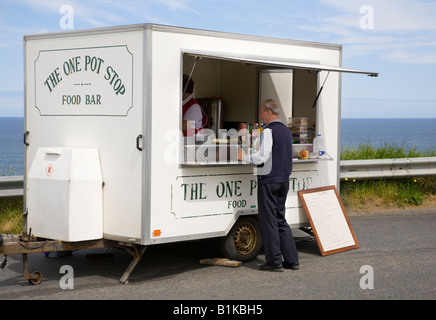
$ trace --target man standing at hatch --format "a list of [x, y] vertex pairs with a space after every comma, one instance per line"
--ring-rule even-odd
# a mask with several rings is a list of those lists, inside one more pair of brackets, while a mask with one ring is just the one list
[[285, 218], [285, 204], [289, 188], [289, 177], [292, 171], [292, 134], [288, 127], [279, 120], [279, 105], [273, 98], [262, 102], [259, 111], [259, 119], [268, 126], [261, 132], [259, 150], [251, 155], [246, 155], [242, 149], [238, 149], [238, 159], [258, 166], [258, 207], [259, 219], [264, 251], [267, 264], [260, 266], [260, 270], [271, 271], [282, 271], [283, 267], [294, 270], [299, 270], [298, 254], [290, 227]]
[[197, 137], [204, 136], [203, 127], [207, 124], [208, 118], [199, 104], [192, 96], [194, 89], [194, 81], [185, 74], [183, 74], [183, 98], [182, 121], [183, 119], [182, 128], [183, 134], [186, 138], [188, 130], [187, 125], [188, 121], [193, 121], [195, 124], [195, 128], [193, 134], [195, 134]]

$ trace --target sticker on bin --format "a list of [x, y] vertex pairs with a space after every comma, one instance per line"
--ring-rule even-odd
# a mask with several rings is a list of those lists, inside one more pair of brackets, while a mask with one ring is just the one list
[[54, 169], [53, 168], [52, 164], [50, 164], [45, 170], [45, 171], [48, 177], [49, 176], [52, 174], [52, 173]]

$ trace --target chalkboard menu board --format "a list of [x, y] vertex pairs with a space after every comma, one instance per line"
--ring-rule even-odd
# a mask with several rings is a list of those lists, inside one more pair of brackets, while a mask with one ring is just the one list
[[322, 255], [327, 255], [357, 248], [359, 247], [345, 210], [335, 186], [328, 186], [319, 188], [303, 190], [298, 192], [300, 198], [313, 231]]

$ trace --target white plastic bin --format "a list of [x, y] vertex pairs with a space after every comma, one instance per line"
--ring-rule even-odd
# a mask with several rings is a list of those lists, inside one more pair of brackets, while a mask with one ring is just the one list
[[103, 238], [102, 176], [98, 149], [64, 148], [39, 148], [33, 161], [27, 178], [27, 205], [30, 209], [28, 213], [28, 228], [32, 228], [32, 234], [39, 237], [73, 242], [97, 239]]

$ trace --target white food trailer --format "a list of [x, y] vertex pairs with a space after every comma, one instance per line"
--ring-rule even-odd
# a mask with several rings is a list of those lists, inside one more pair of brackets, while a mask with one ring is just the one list
[[[296, 230], [309, 224], [297, 194], [298, 190], [339, 184], [339, 157], [341, 86], [341, 72], [360, 73], [376, 77], [377, 73], [342, 68], [342, 47], [338, 45], [234, 34], [151, 24], [125, 26], [32, 35], [24, 36], [25, 66], [25, 210], [24, 239], [48, 239], [57, 241], [56, 249], [72, 248], [74, 243], [108, 245], [115, 243], [135, 249], [135, 259], [139, 260], [146, 247], [155, 244], [218, 237], [222, 237], [223, 251], [229, 258], [244, 261], [254, 258], [262, 245], [257, 224], [256, 167], [236, 160], [235, 152], [238, 147], [253, 150], [257, 125], [260, 102], [268, 98], [277, 99], [281, 106], [281, 118], [284, 123], [300, 124], [294, 146], [294, 160], [286, 209], [287, 222]], [[209, 116], [208, 133], [202, 144], [182, 137], [182, 74], [188, 74], [195, 82], [194, 96], [201, 101]], [[320, 158], [313, 154], [306, 161], [297, 157], [298, 151], [305, 149], [312, 151], [310, 140], [311, 129], [325, 138], [326, 155]], [[40, 274], [33, 274], [28, 280], [38, 283]], [[121, 281], [126, 282], [130, 270]], [[251, 131], [238, 130], [251, 127]]]

